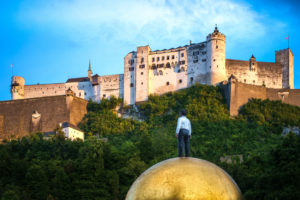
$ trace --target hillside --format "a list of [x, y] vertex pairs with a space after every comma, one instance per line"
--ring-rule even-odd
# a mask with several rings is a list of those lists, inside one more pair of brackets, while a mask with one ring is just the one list
[[[8, 142], [0, 146], [0, 199], [85, 199], [120, 200], [124, 198], [132, 182], [147, 168], [158, 162], [177, 155], [177, 142], [175, 136], [175, 129], [179, 110], [185, 108], [192, 123], [191, 156], [211, 161], [225, 169], [235, 180], [241, 189], [246, 199], [300, 199], [300, 173], [300, 138], [293, 133], [281, 137], [283, 127], [294, 126], [300, 127], [300, 108], [284, 104], [278, 101], [264, 101], [253, 99], [240, 110], [240, 114], [235, 118], [230, 117], [221, 88], [204, 85], [196, 85], [190, 88], [161, 96], [150, 96], [148, 101], [138, 106], [139, 112], [144, 121], [119, 118], [113, 109], [121, 103], [120, 99], [103, 100], [100, 104], [89, 102], [88, 111], [80, 126], [85, 132], [88, 139], [84, 142], [64, 140], [59, 131], [56, 137], [50, 140], [43, 140], [42, 135], [38, 133], [26, 138]], [[220, 162], [220, 158], [231, 156], [233, 163]], [[242, 156], [244, 162], [240, 162], [234, 155]], [[122, 108], [128, 112], [130, 108]], [[108, 138], [104, 140], [98, 138]]]

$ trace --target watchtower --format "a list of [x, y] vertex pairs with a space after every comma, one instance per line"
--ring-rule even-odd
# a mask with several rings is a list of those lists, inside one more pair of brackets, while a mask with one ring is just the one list
[[24, 99], [25, 93], [24, 89], [25, 87], [25, 79], [22, 77], [18, 76], [14, 76], [12, 77], [11, 86], [11, 94], [12, 100], [23, 99]]
[[226, 78], [225, 57], [225, 35], [218, 30], [217, 26], [216, 25], [214, 32], [208, 35], [206, 40], [207, 44], [207, 70], [210, 74], [210, 80], [208, 80], [208, 84], [215, 85], [225, 80]]

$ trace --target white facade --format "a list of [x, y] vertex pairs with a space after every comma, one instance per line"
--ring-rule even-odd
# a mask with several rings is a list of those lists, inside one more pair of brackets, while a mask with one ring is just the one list
[[62, 130], [65, 134], [65, 137], [71, 140], [74, 140], [79, 139], [84, 140], [84, 133], [81, 131], [71, 127], [64, 127], [66, 128], [62, 128]]
[[257, 62], [253, 55], [248, 61], [238, 60], [226, 59], [226, 42], [225, 35], [218, 31], [217, 26], [214, 31], [206, 37], [206, 41], [199, 43], [191, 43], [182, 47], [168, 49], [156, 51], [151, 51], [150, 46], [145, 46], [137, 47], [137, 51], [133, 51], [127, 54], [124, 58], [124, 74], [104, 76], [92, 75], [91, 65], [90, 64], [87, 77], [69, 79], [66, 83], [38, 85], [25, 85], [25, 80], [21, 77], [13, 76], [12, 83], [12, 99], [33, 98], [47, 96], [64, 95], [66, 90], [70, 88], [74, 92], [76, 96], [87, 100], [91, 99], [94, 101], [100, 102], [102, 98], [109, 98], [112, 96], [123, 98], [123, 102], [130, 105], [147, 100], [150, 94], [158, 94], [158, 95], [188, 87], [195, 83], [215, 85], [226, 80], [233, 74], [240, 82], [250, 84], [264, 86], [270, 88], [293, 88], [293, 55], [290, 49], [276, 51], [275, 58], [276, 62]]

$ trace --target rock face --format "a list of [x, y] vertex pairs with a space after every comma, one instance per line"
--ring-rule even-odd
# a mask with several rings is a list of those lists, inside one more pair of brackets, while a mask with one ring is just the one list
[[133, 184], [127, 194], [126, 200], [201, 200], [239, 200], [243, 198], [237, 185], [231, 177], [223, 170], [214, 164], [204, 160], [193, 158], [173, 158], [161, 162], [153, 166], [144, 172]]

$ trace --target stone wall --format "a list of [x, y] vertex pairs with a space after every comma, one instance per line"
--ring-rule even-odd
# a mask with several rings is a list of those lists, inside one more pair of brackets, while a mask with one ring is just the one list
[[100, 85], [100, 99], [104, 98], [108, 98], [112, 96], [123, 98], [123, 89], [124, 85], [123, 74], [119, 74], [115, 75], [101, 76], [99, 77]]
[[59, 123], [69, 122], [75, 125], [79, 125], [78, 124], [86, 113], [87, 113], [86, 108], [88, 102], [87, 101], [77, 97], [61, 95], [62, 96], [56, 96], [36, 98], [24, 99], [17, 100], [11, 101], [4, 101], [0, 102], [0, 139], [16, 136], [14, 137], [21, 137], [27, 135], [31, 132], [40, 131], [45, 132], [49, 132], [54, 130]]
[[223, 85], [228, 106], [229, 106], [230, 114], [232, 116], [238, 115], [239, 109], [251, 99], [251, 98], [276, 100], [280, 100], [284, 103], [293, 105], [300, 106], [300, 89], [274, 89], [268, 88], [261, 86], [252, 85], [239, 82], [235, 77], [231, 77], [228, 82], [224, 82]]
[[282, 66], [280, 63], [262, 62], [256, 62], [256, 68], [252, 69], [250, 67], [250, 62], [248, 61], [226, 59], [226, 65], [227, 77], [228, 79], [231, 75], [231, 74], [235, 76], [241, 82], [248, 84], [261, 86], [265, 86], [269, 88], [282, 88]]
[[90, 98], [94, 100], [95, 99], [94, 94], [93, 88], [91, 82], [87, 81], [85, 82], [69, 82], [65, 83], [49, 84], [26, 85], [25, 86], [25, 99], [30, 98], [53, 96], [64, 95], [66, 90], [70, 88], [75, 94], [77, 96], [84, 99], [89, 100]]

